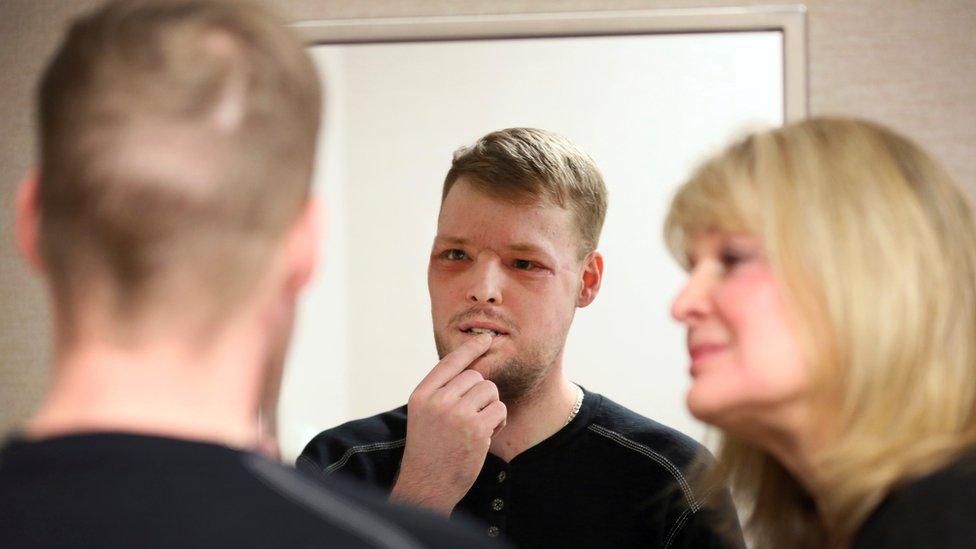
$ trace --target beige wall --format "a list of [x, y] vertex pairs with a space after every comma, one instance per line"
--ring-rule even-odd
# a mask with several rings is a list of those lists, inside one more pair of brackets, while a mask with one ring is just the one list
[[[909, 0], [810, 0], [808, 21], [810, 109], [812, 114], [850, 114], [879, 120], [909, 134], [933, 151], [972, 193], [976, 195], [976, 8], [970, 0], [913, 1]], [[68, 18], [99, 2], [92, 0], [3, 0], [0, 9], [0, 213], [0, 433], [10, 429], [35, 409], [44, 388], [50, 329], [42, 287], [32, 278], [16, 256], [12, 236], [12, 208], [16, 185], [32, 162], [33, 144], [31, 113], [32, 88], [41, 68], [55, 46]], [[499, 13], [782, 4], [782, 0], [697, 1], [611, 0], [453, 0], [270, 0], [288, 20], [362, 17]]]

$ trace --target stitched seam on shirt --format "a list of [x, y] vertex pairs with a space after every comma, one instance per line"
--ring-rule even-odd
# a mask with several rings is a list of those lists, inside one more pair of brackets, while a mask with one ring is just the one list
[[394, 449], [405, 446], [406, 437], [395, 441], [375, 443], [355, 446], [348, 449], [339, 460], [327, 466], [324, 470], [326, 474], [331, 474], [346, 465], [353, 455], [360, 453]]
[[689, 506], [692, 512], [696, 512], [700, 509], [700, 505], [696, 498], [690, 486], [680, 471], [670, 460], [646, 446], [631, 440], [618, 433], [596, 424], [592, 424], [587, 427], [593, 431], [627, 448], [637, 452], [651, 459], [669, 471], [678, 483], [683, 493], [688, 501]]
[[[687, 509], [679, 516], [666, 539], [666, 542], [663, 549], [667, 549], [674, 541], [686, 522], [696, 511], [690, 509]], [[707, 501], [713, 492], [714, 488], [706, 490], [701, 501]]]
[[663, 549], [668, 549], [671, 545], [676, 537], [676, 535], [690, 516], [695, 512], [689, 508], [684, 510], [677, 520], [666, 538]]
[[300, 455], [296, 461], [296, 468], [299, 463], [306, 463], [311, 467], [311, 471], [317, 475], [323, 477], [323, 478], [327, 476], [323, 469], [313, 460], [309, 458], [303, 454], [304, 455]]

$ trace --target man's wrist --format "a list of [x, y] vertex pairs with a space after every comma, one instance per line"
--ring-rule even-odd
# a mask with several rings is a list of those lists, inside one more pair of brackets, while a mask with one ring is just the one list
[[394, 503], [405, 504], [426, 509], [445, 516], [449, 516], [458, 501], [448, 497], [438, 491], [436, 487], [426, 483], [422, 484], [412, 482], [399, 475], [389, 496], [389, 500]]

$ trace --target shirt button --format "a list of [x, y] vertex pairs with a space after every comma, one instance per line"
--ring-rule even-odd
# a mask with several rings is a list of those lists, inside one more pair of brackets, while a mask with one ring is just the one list
[[507, 476], [505, 471], [498, 472], [497, 479], [499, 483], [503, 482], [506, 478], [506, 476]]
[[488, 530], [488, 536], [493, 538], [498, 537], [500, 533], [500, 529], [498, 527], [494, 526], [490, 526]]
[[502, 510], [504, 506], [504, 502], [503, 500], [499, 498], [495, 498], [492, 502], [492, 509], [495, 511], [500, 511]]

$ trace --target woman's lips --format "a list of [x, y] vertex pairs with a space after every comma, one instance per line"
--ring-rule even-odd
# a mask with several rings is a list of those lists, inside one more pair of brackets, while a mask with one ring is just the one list
[[728, 344], [717, 344], [708, 343], [704, 344], [696, 344], [689, 347], [689, 355], [691, 359], [691, 364], [690, 368], [692, 377], [695, 377], [700, 371], [702, 364], [716, 355], [726, 351], [728, 348]]

